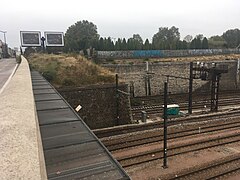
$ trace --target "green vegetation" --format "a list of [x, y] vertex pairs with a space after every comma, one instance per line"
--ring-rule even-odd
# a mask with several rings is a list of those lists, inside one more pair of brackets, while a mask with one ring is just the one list
[[[65, 45], [64, 49], [60, 47], [47, 47], [46, 50], [47, 53], [58, 53], [63, 51], [63, 50], [67, 53], [78, 53], [78, 55], [81, 50], [86, 56], [88, 54], [86, 49], [90, 49], [90, 53], [93, 58], [95, 57], [93, 49], [101, 51], [113, 51], [136, 50], [171, 50], [194, 49], [223, 48], [240, 48], [240, 29], [232, 29], [228, 30], [221, 35], [214, 35], [208, 39], [201, 34], [200, 34], [195, 37], [188, 35], [182, 40], [180, 38], [180, 33], [178, 28], [174, 26], [170, 28], [166, 27], [160, 27], [157, 33], [154, 34], [152, 38], [152, 43], [147, 38], [144, 42], [142, 38], [139, 34], [133, 34], [133, 36], [129, 38], [122, 38], [100, 37], [97, 31], [97, 26], [91, 22], [84, 20], [83, 21], [79, 21], [68, 28], [65, 34]], [[27, 47], [24, 54], [28, 55], [35, 52], [40, 52], [42, 49]]]
[[230, 48], [238, 48], [236, 47], [240, 48], [240, 30], [238, 29], [232, 29], [230, 30], [229, 30], [224, 33], [223, 34], [222, 36], [227, 43], [229, 49]]
[[190, 43], [190, 49], [208, 49], [209, 47], [207, 38], [205, 37], [201, 34], [197, 35]]
[[98, 41], [99, 37], [99, 36], [97, 33], [97, 26], [92, 23], [85, 20], [83, 21], [79, 21], [73, 25], [68, 28], [66, 33], [65, 36], [65, 47], [66, 51], [75, 52], [79, 52], [80, 50], [84, 50], [92, 46]]
[[17, 56], [16, 57], [16, 61], [19, 65], [21, 62], [21, 56], [19, 55]]
[[28, 58], [31, 68], [36, 70], [42, 73], [45, 78], [49, 81], [56, 87], [68, 86], [72, 86], [76, 87], [78, 86], [96, 84], [111, 83], [115, 82], [115, 76], [109, 71], [87, 60], [81, 56], [77, 55], [69, 55], [65, 54], [59, 55], [39, 54], [31, 54]]
[[223, 37], [221, 36], [220, 36], [216, 35], [218, 36], [213, 36], [209, 38], [208, 43], [209, 41], [209, 48], [225, 48], [227, 47], [227, 43]]
[[187, 38], [186, 40], [180, 40], [180, 33], [178, 28], [174, 26], [170, 28], [166, 27], [160, 27], [158, 32], [153, 35], [151, 44], [147, 38], [144, 43], [142, 37], [138, 34], [133, 34], [133, 36], [127, 39], [123, 38], [117, 38], [115, 43], [110, 37], [104, 38], [99, 36], [97, 30], [97, 26], [91, 22], [85, 21], [80, 21], [75, 24], [69, 27], [66, 33], [65, 38], [65, 52], [78, 52], [83, 49], [84, 53], [86, 49], [91, 48], [102, 51], [109, 51], [140, 50], [145, 50], [162, 49], [166, 50], [187, 49], [191, 48], [192, 49], [197, 49], [208, 48], [208, 40], [201, 35], [196, 36], [193, 40], [190, 34], [191, 39]]
[[164, 27], [160, 27], [158, 32], [155, 34], [154, 35], [152, 39], [152, 44], [154, 49], [176, 49], [176, 43], [180, 40], [180, 36], [179, 29], [174, 26], [170, 27], [172, 28]]

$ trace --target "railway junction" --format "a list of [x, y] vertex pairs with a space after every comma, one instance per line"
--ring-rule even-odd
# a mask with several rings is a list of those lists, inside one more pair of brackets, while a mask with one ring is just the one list
[[[18, 67], [11, 80], [0, 96], [3, 103], [0, 104], [1, 110], [0, 114], [1, 120], [1, 133], [7, 132], [1, 142], [1, 156], [0, 163], [2, 167], [1, 177], [8, 179], [20, 178], [29, 179], [134, 179], [240, 179], [240, 107], [239, 90], [218, 90], [219, 79], [214, 76], [210, 76], [214, 82], [209, 91], [193, 92], [190, 99], [188, 93], [166, 93], [162, 95], [156, 95], [136, 97], [131, 97], [131, 110], [133, 117], [133, 123], [105, 128], [91, 130], [62, 96], [38, 72], [29, 70], [27, 61], [23, 58], [22, 62]], [[174, 113], [165, 117], [167, 111], [163, 111], [163, 104], [176, 104]], [[127, 92], [115, 91], [124, 94], [130, 96]], [[14, 147], [8, 144], [13, 141]], [[11, 122], [9, 122], [9, 114], [11, 114]], [[167, 128], [167, 138], [164, 132]], [[188, 112], [191, 105], [191, 113]], [[167, 121], [167, 126], [163, 120]], [[25, 169], [21, 168], [23, 164]]]
[[[217, 74], [210, 74], [211, 69], [192, 68], [198, 71], [202, 80], [206, 80], [210, 75], [211, 81], [209, 91], [183, 94], [168, 94], [152, 96], [136, 97], [131, 98], [137, 105], [131, 105], [134, 120], [136, 120], [137, 124], [117, 127], [94, 130], [94, 132], [133, 179], [235, 179], [239, 179], [240, 175], [240, 143], [239, 118], [238, 114], [240, 111], [238, 90], [230, 91], [223, 91], [219, 92], [220, 74], [227, 72], [227, 68], [223, 66], [223, 69], [212, 72]], [[165, 99], [169, 102], [174, 101], [175, 105], [171, 106], [176, 108], [177, 116], [171, 114], [167, 120], [167, 129], [165, 123], [165, 118], [163, 106]], [[179, 106], [183, 111], [178, 113]], [[166, 137], [165, 128], [168, 132]]]

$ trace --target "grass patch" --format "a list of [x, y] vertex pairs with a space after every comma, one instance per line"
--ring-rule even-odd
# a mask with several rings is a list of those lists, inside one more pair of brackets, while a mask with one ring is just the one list
[[75, 86], [87, 85], [98, 84], [111, 83], [115, 82], [115, 77], [113, 73], [106, 69], [90, 61], [79, 55], [73, 54], [63, 54], [59, 55], [47, 54], [31, 54], [28, 58], [31, 68], [35, 69], [43, 74], [43, 76], [55, 86], [57, 87], [70, 86], [77, 87]]

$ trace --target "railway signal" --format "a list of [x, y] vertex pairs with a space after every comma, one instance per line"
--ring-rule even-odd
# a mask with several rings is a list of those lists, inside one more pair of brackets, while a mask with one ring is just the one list
[[189, 75], [190, 73], [189, 82], [189, 89], [188, 104], [188, 113], [191, 114], [192, 114], [192, 95], [193, 81], [193, 62], [190, 62], [190, 71]]
[[[45, 51], [45, 47], [63, 47], [64, 45], [64, 40], [63, 36], [64, 36], [63, 32], [44, 32], [45, 38], [43, 35], [41, 38], [41, 32], [39, 31], [20, 31], [21, 47], [42, 47], [42, 50]], [[46, 44], [45, 42], [46, 40]]]
[[[219, 88], [219, 84], [220, 78], [222, 73], [227, 73], [228, 71], [228, 66], [226, 65], [221, 65], [214, 63], [213, 63], [210, 65], [206, 63], [200, 62], [202, 63], [197, 62], [194, 68], [191, 64], [190, 62], [190, 82], [194, 80], [192, 79], [200, 79], [206, 81], [206, 80], [210, 80], [211, 82], [211, 111], [214, 112], [218, 111], [218, 102]], [[192, 100], [190, 96], [192, 96], [190, 93], [191, 91], [192, 93], [192, 87], [189, 86], [189, 101]], [[191, 103], [190, 101], [189, 104]], [[192, 71], [191, 69], [192, 67]]]

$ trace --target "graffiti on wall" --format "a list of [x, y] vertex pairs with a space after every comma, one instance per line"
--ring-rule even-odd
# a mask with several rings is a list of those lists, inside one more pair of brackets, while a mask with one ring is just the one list
[[162, 57], [179, 57], [192, 56], [209, 55], [213, 55], [230, 54], [234, 53], [236, 54], [240, 53], [240, 49], [193, 49], [189, 50], [144, 50], [124, 51], [97, 51], [97, 58], [101, 59], [110, 58], [150, 58], [155, 57], [153, 58]]

